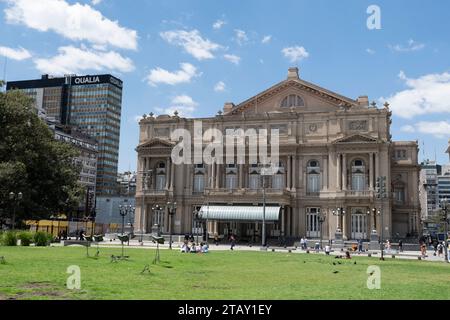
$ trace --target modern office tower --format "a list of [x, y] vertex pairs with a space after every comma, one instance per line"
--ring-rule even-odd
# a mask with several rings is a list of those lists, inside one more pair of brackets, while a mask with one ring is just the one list
[[120, 133], [120, 126], [123, 82], [119, 79], [110, 75], [89, 75], [85, 76], [67, 75], [56, 79], [43, 74], [42, 79], [8, 82], [7, 90], [19, 89], [34, 99], [36, 109], [45, 111], [45, 117], [65, 125], [75, 126], [88, 134], [98, 141], [99, 146], [96, 194], [114, 194], [116, 190]]
[[437, 165], [435, 161], [425, 160], [421, 165], [421, 178], [420, 185], [423, 186], [424, 191], [421, 200], [422, 216], [426, 219], [431, 217], [435, 214], [439, 207], [438, 177], [441, 172], [441, 166]]

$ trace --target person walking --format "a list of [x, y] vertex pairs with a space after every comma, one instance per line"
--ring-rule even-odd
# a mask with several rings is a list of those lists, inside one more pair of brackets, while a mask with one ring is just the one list
[[403, 241], [401, 240], [400, 239], [398, 244], [399, 252], [403, 252]]
[[229, 249], [233, 250], [234, 250], [234, 249], [236, 242], [235, 236], [232, 234], [231, 234], [230, 238], [231, 248]]
[[361, 239], [359, 239], [358, 244], [358, 253], [362, 253], [363, 251], [363, 240]]

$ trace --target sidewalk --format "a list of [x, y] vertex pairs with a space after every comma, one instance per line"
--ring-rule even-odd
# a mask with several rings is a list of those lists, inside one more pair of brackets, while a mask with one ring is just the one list
[[[392, 259], [392, 256], [395, 256], [395, 259], [402, 259], [417, 260], [421, 253], [417, 251], [406, 251], [399, 253], [395, 251], [391, 253], [384, 253], [384, 259]], [[124, 246], [137, 249], [156, 249], [157, 244], [150, 241], [145, 241], [141, 244], [138, 240], [130, 240], [129, 245], [126, 242]], [[291, 251], [292, 254], [308, 254], [306, 250], [301, 250], [300, 248], [290, 247], [285, 248], [281, 247], [268, 247], [266, 252], [287, 252]], [[233, 251], [244, 251], [263, 252], [266, 250], [261, 250], [261, 246], [236, 245]], [[99, 243], [99, 248], [116, 248], [121, 246], [120, 240], [113, 240], [105, 239], [105, 241]], [[380, 255], [380, 250], [371, 250], [370, 251], [361, 253], [355, 252], [351, 252], [351, 255], [355, 257], [361, 256], [362, 257], [367, 257], [370, 253], [374, 259], [379, 259]], [[216, 246], [215, 244], [209, 244], [209, 251], [230, 251], [230, 244], [220, 244]], [[446, 258], [442, 257], [434, 256], [433, 252], [429, 252], [426, 258], [422, 258], [422, 261], [444, 262]], [[345, 255], [345, 251], [336, 250], [330, 253], [332, 256]], [[179, 251], [182, 244], [177, 242], [172, 244], [172, 248]], [[318, 253], [313, 249], [309, 249], [309, 254], [317, 255], [317, 254], [324, 255], [326, 254], [322, 251]], [[168, 250], [170, 245], [166, 243], [158, 245], [160, 249]], [[96, 242], [91, 244], [92, 247], [97, 246]], [[61, 244], [52, 244], [55, 246], [61, 246]]]

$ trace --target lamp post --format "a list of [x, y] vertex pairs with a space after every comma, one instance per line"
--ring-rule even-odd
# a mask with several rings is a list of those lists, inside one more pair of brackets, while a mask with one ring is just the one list
[[169, 217], [169, 231], [170, 235], [169, 242], [169, 248], [172, 249], [172, 224], [173, 216], [176, 214], [177, 204], [176, 202], [167, 202]]
[[15, 228], [16, 211], [16, 207], [18, 206], [20, 202], [23, 198], [23, 193], [21, 192], [17, 193], [11, 192], [9, 194], [9, 198], [12, 202], [13, 200], [13, 206], [12, 225], [12, 230], [16, 229]]
[[265, 220], [266, 212], [266, 178], [269, 176], [273, 175], [273, 172], [272, 167], [268, 166], [264, 164], [259, 164], [260, 171], [260, 175], [262, 179], [263, 202], [263, 207], [262, 228], [262, 246], [264, 249], [267, 245], [266, 240], [266, 218]]
[[448, 226], [449, 222], [448, 211], [449, 206], [446, 198], [441, 201], [442, 219], [443, 223], [444, 221], [445, 231], [444, 246], [445, 259], [446, 263], [449, 263], [448, 250]]
[[152, 209], [154, 213], [154, 223], [152, 231], [154, 233], [156, 230], [156, 236], [160, 237], [161, 233], [160, 229], [161, 225], [161, 213], [163, 210], [163, 208], [159, 205], [155, 205]]
[[120, 214], [122, 217], [122, 235], [126, 234], [125, 233], [124, 230], [124, 226], [125, 216], [126, 216], [134, 211], [134, 207], [131, 205], [119, 205], [119, 210]]
[[323, 250], [322, 239], [323, 239], [323, 235], [322, 230], [323, 224], [326, 220], [326, 215], [321, 213], [318, 216], [318, 220], [320, 227], [320, 249]]
[[346, 213], [345, 209], [343, 207], [339, 207], [337, 208], [332, 210], [332, 213], [333, 215], [338, 217], [337, 229], [335, 235], [335, 239], [338, 240], [342, 240], [341, 220]]
[[[383, 200], [388, 198], [387, 191], [386, 180], [387, 180], [386, 176], [381, 176], [376, 178], [376, 198], [382, 201]], [[384, 232], [384, 225], [382, 208], [382, 204], [381, 203], [379, 212], [380, 216], [381, 230], [380, 247], [381, 255], [380, 260], [384, 260], [384, 251], [383, 247], [384, 243], [383, 244]]]
[[196, 239], [197, 239], [196, 241], [198, 244], [198, 224], [199, 216], [199, 212], [196, 208], [193, 212], [193, 219], [195, 227]]

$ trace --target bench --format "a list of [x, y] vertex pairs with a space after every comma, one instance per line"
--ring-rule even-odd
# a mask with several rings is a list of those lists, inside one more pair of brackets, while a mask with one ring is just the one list
[[77, 245], [81, 245], [86, 247], [90, 247], [91, 244], [92, 243], [86, 240], [64, 240], [63, 242], [63, 246]]

